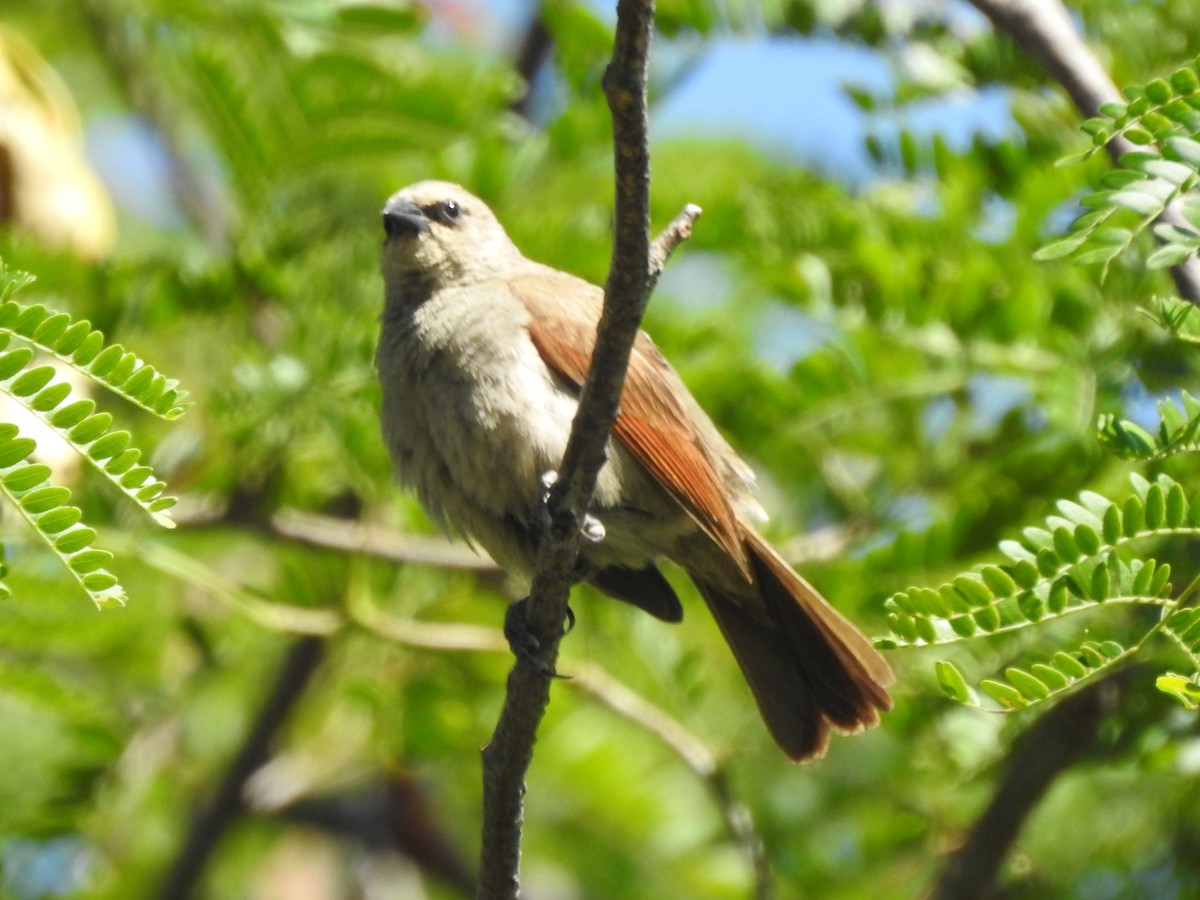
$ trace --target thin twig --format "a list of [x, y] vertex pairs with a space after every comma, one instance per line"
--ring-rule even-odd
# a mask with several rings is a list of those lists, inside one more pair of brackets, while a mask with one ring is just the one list
[[480, 875], [477, 897], [492, 900], [519, 897], [518, 873], [525, 781], [539, 724], [548, 705], [550, 681], [542, 672], [554, 670], [569, 594], [574, 579], [582, 518], [589, 505], [615, 418], [634, 338], [656, 277], [650, 259], [648, 118], [646, 92], [649, 49], [654, 10], [653, 0], [619, 0], [613, 56], [604, 76], [604, 90], [613, 116], [615, 181], [614, 247], [597, 341], [561, 467], [547, 502], [545, 531], [539, 547], [528, 609], [528, 630], [541, 648], [537, 662], [519, 658], [508, 678], [505, 702], [492, 739], [483, 751], [484, 813]]
[[317, 549], [326, 549], [368, 557], [399, 564], [415, 564], [442, 569], [475, 572], [487, 578], [501, 578], [503, 572], [493, 561], [461, 543], [456, 543], [442, 536], [410, 533], [349, 519], [285, 508], [267, 518], [233, 519], [227, 509], [186, 498], [186, 502], [172, 510], [172, 518], [181, 529], [199, 529], [235, 525], [261, 530], [270, 535]]
[[[724, 763], [705, 742], [675, 718], [591, 661], [571, 661], [566, 667], [572, 675], [564, 684], [604, 706], [618, 716], [653, 736], [704, 783], [722, 814], [731, 835], [753, 870], [756, 900], [767, 900], [772, 896], [769, 869], [764, 846], [749, 810], [733, 793]], [[350, 603], [347, 608], [355, 622], [375, 634], [403, 646], [438, 651], [503, 653], [509, 649], [502, 635], [493, 629], [461, 624], [421, 622], [390, 617], [366, 604]]]
[[697, 205], [688, 203], [682, 210], [653, 242], [649, 250], [650, 276], [653, 280], [652, 285], [660, 276], [669, 258], [679, 244], [691, 237], [695, 220], [702, 214], [702, 209]]
[[438, 536], [404, 533], [355, 521], [291, 510], [282, 510], [269, 518], [268, 529], [276, 536], [316, 548], [336, 550], [403, 564], [413, 564], [445, 569], [468, 571], [498, 577], [502, 572], [493, 561], [472, 551], [469, 547]]
[[[991, 20], [996, 29], [1006, 34], [1022, 49], [1038, 62], [1068, 93], [1081, 113], [1088, 117], [1098, 116], [1102, 105], [1109, 102], [1124, 102], [1121, 93], [1088, 47], [1065, 6], [1058, 0], [971, 0], [972, 4]], [[1190, 257], [1170, 269], [1180, 296], [1200, 305], [1200, 259]], [[1107, 149], [1114, 161], [1139, 148], [1119, 134], [1108, 142]], [[1186, 228], [1191, 228], [1173, 203], [1169, 204], [1159, 217], [1159, 221]]]
[[210, 803], [195, 815], [187, 838], [157, 894], [163, 900], [186, 900], [193, 892], [217, 843], [229, 825], [246, 808], [242, 790], [250, 776], [267, 761], [271, 742], [320, 663], [325, 642], [321, 637], [304, 636], [294, 643], [281, 667], [272, 690]]

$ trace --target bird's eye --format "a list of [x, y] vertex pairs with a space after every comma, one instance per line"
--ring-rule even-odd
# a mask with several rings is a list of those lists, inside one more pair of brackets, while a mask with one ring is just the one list
[[460, 218], [462, 211], [458, 203], [452, 200], [449, 200], [439, 204], [430, 211], [430, 217], [445, 225], [450, 225]]

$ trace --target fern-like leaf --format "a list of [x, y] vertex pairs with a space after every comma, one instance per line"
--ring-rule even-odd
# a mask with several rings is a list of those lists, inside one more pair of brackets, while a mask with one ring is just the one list
[[1200, 451], [1200, 400], [1183, 390], [1178, 405], [1170, 399], [1161, 400], [1157, 406], [1160, 417], [1160, 424], [1156, 434], [1152, 434], [1131, 421], [1119, 419], [1111, 414], [1101, 415], [1098, 424], [1098, 439], [1103, 446], [1117, 456], [1128, 459], [1156, 460], [1179, 454]]
[[986, 565], [937, 588], [911, 588], [896, 594], [885, 603], [892, 636], [879, 642], [884, 647], [943, 644], [982, 635], [1009, 632], [1106, 604], [1121, 603], [1160, 606], [1170, 605], [1170, 567], [1151, 558], [1126, 559], [1118, 550], [1132, 541], [1171, 534], [1200, 534], [1200, 501], [1189, 502], [1180, 484], [1163, 475], [1154, 484], [1133, 475], [1134, 492], [1120, 505], [1094, 492], [1083, 492], [1078, 501], [1059, 501], [1058, 514], [1047, 517], [1042, 526], [1025, 528], [1020, 540], [1001, 541], [1000, 550], [1010, 561], [1004, 565]]
[[1161, 245], [1146, 261], [1150, 267], [1174, 266], [1200, 251], [1200, 197], [1196, 190], [1200, 182], [1200, 80], [1193, 65], [1177, 70], [1168, 81], [1161, 79], [1124, 89], [1129, 103], [1110, 103], [1101, 108], [1101, 115], [1083, 122], [1083, 130], [1091, 136], [1094, 147], [1086, 153], [1062, 162], [1067, 163], [1092, 155], [1120, 135], [1140, 149], [1121, 155], [1117, 168], [1101, 177], [1101, 189], [1084, 196], [1079, 203], [1087, 210], [1070, 225], [1067, 235], [1043, 247], [1035, 256], [1043, 260], [1070, 257], [1081, 263], [1100, 263], [1105, 269], [1170, 206], [1181, 214], [1182, 224], [1158, 223], [1152, 228]]
[[107, 343], [100, 332], [93, 329], [86, 320], [75, 322], [66, 314], [52, 311], [41, 305], [26, 306], [6, 298], [0, 305], [0, 351], [8, 345], [13, 335], [56, 357], [80, 373], [133, 405], [167, 420], [176, 419], [187, 410], [186, 394], [174, 379], [168, 379], [119, 345]]
[[[71, 385], [57, 377], [53, 365], [32, 366], [35, 351], [29, 346], [20, 346], [0, 353], [0, 388], [54, 430], [116, 488], [164, 527], [174, 527], [166, 512], [177, 500], [165, 494], [166, 485], [141, 460], [141, 451], [131, 445], [130, 433], [112, 429], [112, 415], [97, 411], [91, 399], [71, 400]], [[139, 407], [169, 420], [184, 413], [183, 393], [176, 384], [117, 345], [106, 345], [102, 335], [85, 321], [73, 323], [68, 315], [52, 312], [41, 306], [24, 306], [10, 299], [0, 303], [0, 352], [6, 349], [14, 336], [58, 357], [92, 380]]]
[[985, 679], [980, 682], [977, 690], [970, 688], [960, 670], [949, 661], [940, 660], [936, 667], [938, 682], [945, 693], [954, 700], [978, 708], [986, 708], [979, 698], [981, 692], [1005, 711], [1020, 710], [1053, 699], [1108, 670], [1133, 654], [1141, 644], [1128, 649], [1113, 641], [1086, 641], [1072, 652], [1059, 651], [1049, 658], [1026, 667], [1008, 666], [1001, 678]]
[[91, 546], [96, 532], [81, 523], [81, 512], [75, 507], [67, 505], [71, 495], [69, 489], [50, 483], [50, 467], [29, 462], [26, 458], [36, 445], [31, 438], [21, 436], [16, 425], [0, 424], [0, 491], [59, 559], [79, 584], [99, 607], [122, 605], [126, 596], [115, 576], [103, 566], [113, 557], [111, 553]]
[[1161, 608], [1163, 614], [1128, 649], [1110, 640], [1088, 641], [1071, 654], [1062, 653], [1027, 668], [1008, 666], [1003, 678], [985, 679], [974, 690], [951, 662], [939, 661], [935, 669], [943, 692], [961, 702], [979, 707], [979, 691], [1006, 709], [1023, 709], [1051, 698], [1136, 653], [1151, 635], [1161, 630], [1187, 651], [1200, 674], [1200, 611], [1178, 609], [1179, 598], [1172, 598], [1171, 567], [1153, 558], [1129, 553], [1128, 544], [1145, 539], [1183, 535], [1200, 536], [1200, 497], [1189, 501], [1181, 484], [1162, 474], [1153, 483], [1136, 474], [1130, 476], [1134, 491], [1119, 504], [1095, 492], [1083, 492], [1077, 501], [1059, 501], [1056, 513], [1014, 539], [1001, 542], [1000, 549], [1010, 562], [1000, 565], [986, 565], [936, 589], [914, 588], [896, 594], [885, 603], [892, 635], [876, 642], [883, 648], [944, 644], [978, 636], [1018, 631], [1104, 605], [1131, 604]]
[[[141, 460], [141, 451], [132, 446], [128, 432], [113, 430], [111, 414], [96, 412], [93, 400], [71, 400], [71, 387], [51, 365], [35, 365], [35, 348], [56, 357], [91, 380], [146, 411], [173, 420], [185, 410], [184, 393], [177, 384], [117, 345], [108, 344], [86, 321], [74, 322], [69, 316], [38, 305], [26, 306], [11, 299], [14, 292], [33, 281], [26, 273], [9, 272], [0, 261], [0, 390], [56, 431], [100, 473], [162, 526], [173, 526], [166, 512], [176, 501], [164, 493], [166, 487]], [[104, 568], [113, 555], [91, 546], [96, 532], [81, 523], [81, 511], [69, 504], [70, 490], [52, 483], [50, 468], [27, 460], [37, 442], [20, 434], [16, 425], [0, 424], [0, 491], [100, 608], [124, 603], [125, 593], [114, 575]], [[15, 338], [22, 343], [9, 349]]]

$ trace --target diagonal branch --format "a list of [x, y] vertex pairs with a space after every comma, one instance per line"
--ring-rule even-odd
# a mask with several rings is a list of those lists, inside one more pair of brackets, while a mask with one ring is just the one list
[[[989, 18], [996, 29], [1008, 35], [1014, 43], [1040, 64], [1066, 90], [1081, 113], [1087, 117], [1097, 116], [1102, 105], [1109, 102], [1124, 102], [1121, 93], [1088, 47], [1065, 6], [1058, 0], [971, 0], [974, 6]], [[1200, 305], [1200, 260], [1192, 256], [1170, 269], [1180, 296]], [[1123, 136], [1116, 136], [1106, 146], [1115, 163], [1122, 155], [1139, 149]], [[1171, 203], [1159, 217], [1159, 221], [1185, 228], [1190, 227], [1176, 207]]]
[[292, 645], [280, 669], [275, 682], [252, 727], [212, 799], [195, 814], [186, 841], [165, 876], [157, 896], [165, 900], [185, 900], [192, 895], [220, 839], [229, 826], [245, 809], [243, 790], [248, 779], [269, 757], [270, 744], [310, 681], [324, 655], [324, 638], [309, 635], [301, 637]]
[[584, 513], [588, 509], [615, 419], [631, 351], [647, 301], [671, 249], [683, 239], [699, 210], [687, 209], [655, 246], [653, 257], [649, 233], [649, 165], [647, 91], [648, 56], [654, 11], [654, 0], [619, 0], [613, 56], [603, 82], [614, 125], [615, 204], [614, 247], [595, 348], [561, 467], [547, 501], [546, 525], [539, 549], [527, 612], [527, 628], [539, 647], [539, 660], [518, 659], [508, 678], [505, 702], [491, 742], [483, 749], [484, 815], [478, 897], [489, 900], [519, 896], [518, 874], [525, 775], [532, 760], [533, 744], [549, 699], [550, 680], [543, 672], [553, 671], [566, 615], [569, 591], [576, 578], [576, 562]]
[[1127, 669], [1099, 681], [1065, 699], [1034, 723], [1011, 754], [992, 800], [971, 829], [962, 847], [949, 858], [931, 895], [931, 900], [985, 900], [1002, 896], [997, 877], [1003, 862], [1025, 823], [1049, 788], [1070, 767], [1094, 752], [1098, 730], [1115, 706], [1122, 686], [1131, 671]]

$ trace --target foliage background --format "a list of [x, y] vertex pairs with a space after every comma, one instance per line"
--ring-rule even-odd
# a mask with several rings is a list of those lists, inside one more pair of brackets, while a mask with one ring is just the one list
[[[413, 622], [496, 626], [510, 588], [491, 573], [386, 560], [324, 546], [296, 510], [347, 533], [356, 519], [391, 533], [393, 547], [432, 530], [411, 499], [394, 488], [377, 431], [373, 357], [379, 302], [377, 209], [396, 187], [427, 176], [460, 181], [487, 199], [526, 254], [599, 282], [607, 269], [611, 170], [608, 118], [598, 83], [610, 50], [611, 10], [552, 1], [536, 11], [553, 41], [526, 108], [511, 49], [488, 43], [472, 6], [157, 0], [19, 0], [5, 5], [3, 47], [35, 47], [63, 80], [35, 101], [59, 117], [75, 103], [90, 131], [119, 126], [124, 167], [156, 166], [158, 191], [107, 185], [117, 205], [67, 161], [44, 176], [75, 184], [74, 205], [34, 220], [32, 202], [9, 209], [0, 258], [39, 277], [20, 297], [85, 317], [189, 388], [196, 407], [170, 425], [122, 412], [182, 504], [176, 533], [156, 532], [84, 471], [77, 492], [132, 600], [124, 610], [99, 613], [14, 521], [3, 532], [15, 597], [0, 608], [0, 892], [19, 898], [153, 896], [202, 803], [238, 748], [297, 633], [323, 633], [326, 657], [276, 743], [277, 757], [251, 781], [250, 811], [225, 834], [200, 891], [211, 898], [454, 896], [475, 851], [479, 803], [478, 750], [491, 732], [508, 663], [504, 653], [422, 649]], [[676, 136], [654, 143], [654, 221], [661, 226], [687, 201], [706, 212], [657, 291], [646, 325], [710, 412], [759, 471], [772, 534], [851, 618], [882, 634], [886, 597], [999, 558], [994, 547], [1084, 488], [1120, 495], [1134, 466], [1102, 452], [1094, 432], [1101, 412], [1154, 425], [1153, 401], [1196, 383], [1196, 358], [1137, 311], [1171, 285], [1136, 246], [1107, 272], [1032, 257], [1068, 223], [1108, 162], [1055, 169], [1056, 159], [1087, 146], [1076, 111], [1032, 63], [958, 3], [722, 3], [664, 0], [653, 100], [662, 105], [729, 34], [766, 33], [868, 48], [892, 68], [889, 88], [847, 86], [861, 108], [875, 169], [856, 185], [734, 138]], [[896, 651], [897, 708], [876, 732], [836, 743], [826, 761], [795, 769], [771, 745], [712, 622], [698, 613], [674, 628], [584, 594], [562, 669], [597, 663], [720, 756], [731, 794], [751, 811], [782, 897], [914, 897], [927, 888], [987, 802], [1031, 715], [994, 716], [954, 704], [937, 689], [930, 652]], [[755, 879], [708, 784], [653, 735], [583, 692], [558, 684], [529, 781], [525, 870], [529, 897], [745, 897]], [[1052, 785], [1004, 864], [1012, 897], [1192, 897], [1198, 889], [1197, 721], [1135, 670], [1085, 757]], [[1188, 1], [1086, 0], [1072, 9], [1119, 85], [1165, 75], [1200, 51], [1200, 10]], [[932, 101], [1001, 90], [1014, 126], [959, 148], [903, 126]], [[388, 815], [450, 844], [450, 884], [429, 874], [429, 853], [375, 835]], [[956, 645], [955, 664], [985, 675], [1037, 636]], [[1132, 626], [1138, 613], [1107, 609], [1064, 633]], [[32, 157], [78, 158], [69, 120]], [[1177, 567], [1195, 567], [1195, 542], [1179, 541], [1166, 554]], [[1196, 463], [1183, 456], [1156, 464], [1186, 484]], [[762, 83], [759, 91], [804, 94], [805, 84]], [[28, 127], [3, 137], [10, 146], [34, 139]]]

